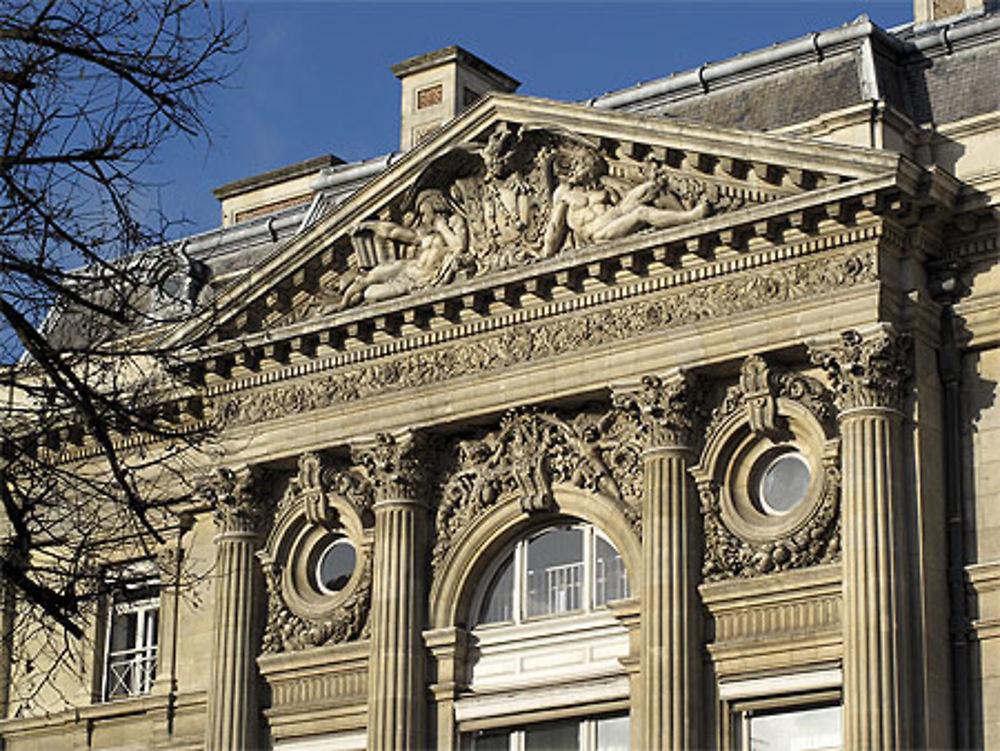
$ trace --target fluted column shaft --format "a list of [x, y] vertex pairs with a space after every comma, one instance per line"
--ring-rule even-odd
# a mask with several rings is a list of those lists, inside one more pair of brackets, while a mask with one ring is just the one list
[[208, 695], [208, 731], [206, 739], [207, 751], [238, 751], [255, 748], [257, 720], [255, 652], [253, 641], [253, 585], [256, 536], [252, 530], [236, 528], [222, 531], [215, 538], [216, 550], [215, 625], [211, 682]]
[[906, 506], [903, 496], [903, 447], [902, 424], [912, 342], [908, 335], [899, 333], [890, 325], [882, 323], [811, 343], [812, 359], [827, 371], [833, 387], [839, 414], [842, 462], [843, 658], [844, 751], [900, 751], [912, 747], [910, 712], [914, 688], [908, 684], [908, 596], [905, 572]]
[[646, 375], [639, 384], [617, 388], [614, 402], [637, 422], [645, 446], [644, 461], [641, 616], [640, 639], [639, 743], [644, 750], [668, 749], [682, 751], [701, 747], [700, 684], [700, 615], [696, 591], [699, 569], [695, 534], [698, 518], [688, 470], [694, 434], [694, 382], [690, 374], [675, 371], [663, 377]]
[[253, 484], [256, 473], [247, 468], [238, 473], [223, 469], [205, 491], [216, 505], [216, 523], [218, 531], [214, 539], [216, 551], [215, 578], [214, 632], [210, 683], [208, 691], [208, 713], [205, 737], [206, 751], [247, 751], [258, 747], [258, 675], [255, 661], [257, 652], [255, 621], [255, 609], [258, 602], [259, 573], [256, 568], [255, 553], [258, 541], [257, 526], [259, 509], [254, 499]]
[[841, 421], [843, 461], [843, 532], [844, 714], [845, 750], [909, 749], [905, 700], [906, 630], [905, 586], [901, 549], [901, 485], [900, 414], [886, 409], [857, 409], [844, 414]]
[[424, 748], [425, 715], [428, 702], [424, 694], [424, 652], [422, 640], [422, 607], [424, 596], [423, 550], [425, 545], [427, 511], [423, 504], [409, 500], [385, 500], [375, 504], [375, 563], [372, 614], [372, 660], [370, 668], [368, 745], [370, 751], [400, 751]]
[[641, 643], [641, 747], [645, 749], [689, 749], [697, 747], [696, 734], [699, 723], [697, 650], [700, 636], [697, 622], [695, 580], [698, 564], [693, 555], [692, 531], [695, 520], [688, 468], [690, 451], [683, 447], [661, 447], [647, 450], [644, 458], [643, 567]]
[[427, 468], [431, 461], [424, 436], [407, 430], [394, 434], [379, 433], [372, 440], [354, 447], [355, 460], [364, 467], [375, 491], [374, 569], [371, 620], [372, 641], [369, 669], [367, 748], [371, 751], [414, 751], [428, 747], [426, 732], [429, 701], [425, 684], [425, 653], [422, 635], [424, 618], [428, 508], [422, 500]]

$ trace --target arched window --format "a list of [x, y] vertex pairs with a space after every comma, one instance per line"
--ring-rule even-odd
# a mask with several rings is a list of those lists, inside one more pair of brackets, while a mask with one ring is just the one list
[[564, 748], [576, 751], [620, 751], [628, 747], [629, 680], [621, 661], [629, 655], [629, 633], [608, 603], [631, 596], [625, 561], [607, 536], [588, 521], [568, 519], [541, 529], [534, 529], [503, 549], [484, 575], [471, 602], [472, 647], [467, 664], [468, 689], [456, 703], [455, 709], [464, 748], [474, 751], [523, 751]]
[[516, 543], [496, 569], [481, 599], [474, 625], [501, 624], [514, 624], [562, 614], [588, 612], [604, 607], [608, 602], [628, 597], [629, 589], [626, 569], [621, 556], [608, 539], [592, 525], [585, 523], [575, 523], [548, 528], [526, 537]]

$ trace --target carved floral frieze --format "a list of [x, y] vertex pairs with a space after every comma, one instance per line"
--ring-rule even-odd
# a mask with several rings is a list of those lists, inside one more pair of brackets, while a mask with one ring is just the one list
[[252, 424], [336, 405], [406, 388], [421, 387], [600, 346], [778, 304], [811, 298], [877, 280], [875, 249], [867, 248], [830, 257], [813, 258], [788, 266], [765, 267], [735, 277], [672, 289], [661, 297], [641, 299], [528, 322], [474, 338], [458, 340], [372, 361], [361, 367], [346, 368], [315, 379], [270, 388], [249, 390], [216, 398], [215, 419], [220, 426]]
[[435, 540], [431, 565], [438, 570], [454, 539], [477, 518], [504, 497], [516, 498], [526, 513], [555, 510], [553, 485], [567, 484], [607, 496], [621, 503], [622, 512], [639, 533], [642, 484], [641, 443], [635, 426], [622, 412], [615, 410], [584, 410], [572, 415], [527, 409], [510, 411], [501, 421], [499, 428], [477, 437], [458, 441], [454, 446], [455, 462], [443, 479], [435, 521]]

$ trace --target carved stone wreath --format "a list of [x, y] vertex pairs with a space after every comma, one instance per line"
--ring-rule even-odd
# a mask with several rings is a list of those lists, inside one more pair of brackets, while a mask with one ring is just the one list
[[504, 495], [516, 495], [527, 513], [554, 510], [553, 485], [568, 484], [593, 492], [599, 492], [620, 502], [623, 513], [638, 534], [640, 527], [642, 476], [641, 444], [634, 424], [618, 411], [584, 410], [572, 415], [530, 410], [512, 410], [504, 416], [498, 429], [476, 438], [457, 441], [454, 447], [456, 464], [443, 481], [435, 525], [436, 538], [432, 555], [432, 567], [438, 571], [453, 541], [483, 513], [495, 505]]
[[[300, 456], [298, 474], [292, 479], [276, 510], [275, 521], [264, 548], [258, 553], [267, 585], [268, 609], [262, 644], [263, 653], [293, 651], [366, 637], [368, 631], [372, 584], [372, 489], [367, 478], [355, 469], [335, 469], [323, 466], [321, 458], [313, 453]], [[348, 539], [356, 553], [356, 565], [345, 586], [338, 592], [321, 592], [311, 584], [314, 551], [335, 539]]]
[[[704, 527], [703, 575], [709, 581], [742, 577], [753, 577], [784, 570], [802, 568], [840, 559], [840, 491], [839, 448], [834, 421], [833, 394], [815, 379], [800, 374], [773, 372], [760, 356], [751, 356], [743, 363], [739, 383], [728, 390], [719, 407], [714, 410], [706, 432], [706, 443], [700, 464], [692, 471], [697, 481]], [[759, 473], [759, 466], [784, 452], [793, 452], [803, 457], [813, 473], [806, 496], [796, 509], [785, 514], [771, 515], [754, 508], [751, 485]]]

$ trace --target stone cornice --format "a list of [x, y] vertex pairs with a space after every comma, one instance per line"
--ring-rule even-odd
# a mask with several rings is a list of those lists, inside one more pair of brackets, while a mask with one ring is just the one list
[[[822, 224], [805, 231], [789, 226], [788, 211], [801, 223], [808, 218], [798, 199], [782, 202], [784, 210], [772, 209], [773, 204], [746, 210], [737, 222], [732, 214], [707, 220], [696, 236], [675, 229], [645, 234], [576, 255], [397, 300], [231, 341], [200, 350], [191, 367], [209, 370], [205, 394], [210, 396], [311, 374], [558, 314], [712, 279], [882, 236], [893, 245], [902, 245], [904, 237], [861, 206], [859, 191], [847, 190], [837, 190], [832, 202], [809, 208], [825, 217], [831, 213], [839, 219], [814, 219]], [[848, 225], [842, 213], [855, 200]], [[877, 191], [871, 199], [886, 204]]]
[[[621, 144], [646, 143], [677, 154], [699, 174], [709, 177], [725, 174], [727, 164], [750, 168], [754, 174], [782, 176], [774, 181], [764, 178], [762, 186], [792, 194], [802, 190], [792, 183], [807, 172], [820, 179], [819, 185], [835, 185], [839, 182], [860, 183], [886, 175], [905, 192], [916, 195], [926, 172], [901, 156], [876, 150], [832, 144], [819, 147], [810, 141], [708, 126], [677, 120], [654, 119], [550, 101], [507, 95], [491, 95], [466, 112], [419, 147], [404, 155], [392, 168], [355, 193], [336, 210], [280, 248], [251, 273], [222, 292], [213, 310], [177, 329], [164, 343], [171, 345], [202, 338], [220, 326], [230, 326], [266, 295], [305, 271], [307, 262], [330, 249], [330, 243], [407, 189], [434, 160], [479, 136], [497, 122], [539, 123], [596, 138], [618, 140]], [[759, 179], [740, 184], [762, 185]], [[818, 195], [822, 189], [805, 192]]]
[[365, 364], [360, 357], [351, 358], [335, 371], [290, 383], [261, 389], [217, 392], [215, 414], [221, 425], [252, 424], [389, 393], [492, 372], [553, 357], [580, 352], [715, 319], [756, 311], [771, 305], [805, 300], [877, 283], [877, 228], [870, 226], [868, 241], [848, 252], [818, 254], [795, 264], [776, 264], [762, 268], [751, 267], [752, 273], [699, 281], [682, 287], [644, 294], [641, 282], [631, 299], [612, 290], [598, 296], [588, 308], [570, 300], [566, 305], [549, 307], [548, 315], [524, 318], [521, 326], [493, 326], [460, 338], [397, 353], [384, 352], [381, 360]]

